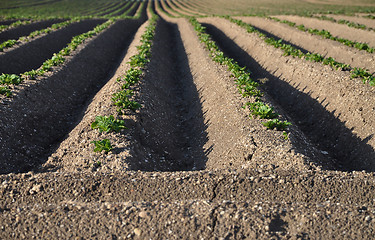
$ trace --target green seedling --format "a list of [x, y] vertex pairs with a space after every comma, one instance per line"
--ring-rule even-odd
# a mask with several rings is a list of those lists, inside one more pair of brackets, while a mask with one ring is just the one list
[[138, 102], [130, 100], [130, 97], [133, 96], [133, 91], [131, 90], [123, 90], [113, 94], [112, 100], [114, 104], [114, 105], [118, 107], [118, 112], [122, 114], [124, 109], [129, 109], [133, 111], [134, 111], [140, 108], [141, 106]]
[[96, 116], [95, 120], [91, 125], [92, 129], [98, 129], [100, 133], [101, 132], [108, 132], [113, 131], [118, 132], [122, 129], [126, 129], [126, 127], [124, 125], [124, 121], [115, 119], [113, 115], [108, 116]]
[[291, 123], [286, 121], [281, 121], [278, 119], [273, 119], [266, 122], [262, 123], [267, 128], [272, 130], [276, 128], [277, 130], [282, 131], [286, 130], [289, 125], [290, 127]]
[[7, 86], [0, 86], [0, 94], [7, 96], [5, 97], [10, 97], [12, 94], [10, 90]]
[[106, 139], [102, 139], [104, 140], [94, 141], [90, 142], [93, 143], [95, 145], [94, 152], [100, 152], [105, 151], [107, 153], [113, 149], [112, 144], [111, 146], [110, 140]]
[[0, 84], [11, 85], [11, 84], [18, 85], [24, 80], [19, 76], [15, 74], [6, 74], [2, 73], [4, 74], [0, 75]]
[[262, 119], [272, 119], [278, 117], [278, 114], [274, 112], [274, 108], [262, 102], [255, 102], [253, 103], [247, 103], [248, 106], [252, 114], [252, 115], [257, 116]]

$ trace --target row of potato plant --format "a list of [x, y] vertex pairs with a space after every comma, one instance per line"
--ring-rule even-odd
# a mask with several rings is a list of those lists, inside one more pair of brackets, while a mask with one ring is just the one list
[[12, 23], [8, 25], [0, 25], [0, 32], [6, 31], [7, 30], [11, 28], [13, 28], [24, 25], [30, 24], [33, 21], [29, 20], [19, 20], [17, 21]]
[[26, 79], [34, 79], [38, 76], [43, 76], [45, 73], [53, 70], [53, 67], [61, 65], [65, 62], [65, 57], [70, 55], [72, 52], [78, 48], [78, 46], [85, 42], [85, 40], [91, 38], [95, 36], [107, 28], [115, 22], [111, 19], [104, 23], [95, 27], [94, 29], [82, 34], [76, 36], [72, 38], [71, 42], [64, 48], [57, 53], [54, 53], [52, 58], [45, 61], [40, 68], [28, 71], [22, 74], [17, 75], [15, 74], [8, 74], [4, 73], [0, 75], [0, 94], [10, 97], [12, 93], [8, 85], [18, 85]]
[[340, 24], [343, 24], [348, 26], [354, 28], [365, 30], [374, 31], [375, 29], [366, 26], [366, 25], [343, 19], [336, 20], [335, 18], [326, 16], [324, 15], [320, 15], [322, 16], [311, 16], [316, 18], [318, 18], [317, 19], [329, 21]]
[[[147, 63], [149, 63], [151, 56], [151, 48], [154, 37], [156, 25], [158, 18], [154, 13], [153, 16], [150, 20], [145, 32], [141, 37], [141, 45], [137, 47], [138, 53], [130, 58], [129, 62], [130, 68], [124, 75], [117, 78], [117, 82], [121, 83], [121, 90], [113, 94], [112, 99], [112, 104], [117, 107], [117, 111], [120, 116], [126, 114], [130, 111], [134, 112], [141, 107], [141, 104], [131, 99], [134, 94], [134, 87], [140, 80]], [[99, 132], [112, 132], [110, 131], [118, 132], [126, 128], [124, 125], [124, 121], [120, 119], [115, 119], [113, 115], [108, 116], [97, 116], [91, 126], [92, 129], [99, 129]], [[107, 153], [113, 149], [113, 147], [109, 139], [105, 138], [106, 139], [91, 141], [94, 145], [94, 151], [99, 153], [103, 151]], [[101, 165], [98, 161], [95, 165]]]
[[112, 17], [114, 15], [119, 13], [125, 9], [128, 9], [122, 14], [120, 15], [125, 15], [123, 14], [127, 15], [128, 14], [124, 14], [130, 11], [134, 5], [134, 3], [131, 8], [130, 6], [132, 3], [133, 2], [129, 1], [122, 7], [117, 9], [110, 13], [105, 15], [107, 17]]
[[375, 78], [374, 73], [370, 73], [368, 69], [353, 67], [348, 64], [338, 62], [334, 58], [330, 57], [324, 57], [317, 53], [309, 53], [311, 52], [304, 53], [299, 49], [296, 48], [291, 45], [286, 43], [281, 39], [277, 40], [271, 37], [268, 37], [264, 34], [259, 31], [249, 24], [243, 22], [242, 20], [234, 19], [228, 16], [224, 17], [234, 23], [246, 29], [248, 33], [257, 33], [260, 38], [264, 40], [268, 44], [274, 46], [275, 48], [279, 48], [283, 50], [285, 56], [291, 56], [305, 59], [311, 61], [321, 63], [325, 65], [328, 65], [337, 70], [348, 71], [351, 73], [351, 78], [359, 78], [364, 82], [362, 83], [367, 83], [371, 86], [375, 86]]
[[235, 80], [238, 89], [241, 95], [245, 98], [249, 99], [249, 101], [252, 96], [256, 101], [250, 102], [250, 101], [245, 104], [244, 108], [248, 107], [253, 117], [258, 117], [261, 119], [268, 119], [268, 122], [262, 122], [263, 125], [269, 129], [286, 130], [291, 123], [286, 121], [279, 120], [279, 114], [275, 112], [273, 107], [263, 102], [261, 98], [264, 94], [258, 89], [259, 83], [253, 80], [250, 75], [250, 72], [244, 67], [239, 66], [237, 62], [230, 58], [225, 56], [223, 52], [219, 48], [213, 40], [212, 40], [210, 35], [205, 32], [205, 27], [200, 24], [195, 18], [190, 18], [190, 22], [193, 26], [200, 40], [205, 46], [208, 50], [213, 60], [219, 64], [227, 66], [232, 75], [231, 75]]
[[82, 19], [78, 18], [75, 18], [63, 22], [54, 24], [44, 29], [34, 31], [27, 36], [23, 36], [18, 38], [19, 39], [10, 39], [0, 44], [0, 51], [1, 53], [4, 49], [12, 47], [20, 42], [29, 41], [34, 38], [43, 34], [47, 34], [53, 31], [55, 31], [59, 29], [61, 29], [73, 23], [78, 22]]
[[374, 53], [375, 49], [375, 48], [371, 47], [366, 43], [358, 42], [357, 41], [353, 41], [343, 38], [333, 36], [329, 31], [323, 29], [321, 30], [312, 28], [308, 28], [303, 25], [304, 24], [298, 25], [293, 22], [286, 20], [282, 20], [275, 17], [269, 17], [269, 19], [286, 24], [292, 27], [294, 27], [302, 31], [307, 32], [311, 34], [320, 36], [324, 38], [339, 42], [347, 46], [356, 48], [357, 49], [369, 52], [370, 53]]

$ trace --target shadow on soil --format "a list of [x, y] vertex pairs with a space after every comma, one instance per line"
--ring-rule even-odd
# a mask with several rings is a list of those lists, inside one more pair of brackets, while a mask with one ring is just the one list
[[211, 148], [204, 150], [204, 145], [207, 141], [206, 125], [198, 92], [194, 84], [186, 53], [176, 24], [167, 23], [161, 19], [158, 24], [152, 50], [152, 59], [148, 66], [146, 75], [140, 86], [139, 100], [144, 106], [137, 115], [135, 135], [136, 141], [131, 141], [132, 157], [127, 159], [130, 170], [153, 171], [187, 171], [204, 169], [207, 161], [207, 155]]
[[329, 103], [319, 102], [308, 94], [298, 90], [298, 86], [293, 86], [281, 79], [281, 76], [276, 76], [266, 70], [254, 59], [221, 31], [212, 25], [208, 24], [202, 24], [206, 27], [208, 32], [227, 56], [236, 60], [240, 65], [245, 66], [252, 72], [252, 77], [258, 81], [265, 79], [268, 80], [262, 85], [264, 89], [287, 113], [310, 140], [310, 141], [316, 145], [318, 149], [328, 152], [333, 159], [334, 170], [350, 171], [355, 170], [375, 171], [375, 167], [372, 161], [375, 157], [375, 151], [367, 142], [374, 136], [372, 135], [367, 138], [362, 140], [352, 133], [353, 129], [349, 129], [345, 126], [345, 122], [341, 122], [335, 115], [325, 109]]
[[104, 84], [110, 79], [127, 49], [140, 25], [145, 21], [144, 17], [140, 20], [121, 20], [117, 22], [91, 42], [59, 71], [51, 76], [21, 90], [10, 102], [0, 105], [0, 156], [1, 174], [13, 172], [27, 172], [44, 163], [50, 154], [80, 120], [87, 105]]

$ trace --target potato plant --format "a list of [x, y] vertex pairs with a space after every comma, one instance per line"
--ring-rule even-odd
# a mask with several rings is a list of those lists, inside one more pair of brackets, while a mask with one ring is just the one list
[[234, 19], [228, 16], [224, 17], [234, 23], [246, 29], [248, 33], [255, 33], [268, 44], [274, 46], [275, 48], [279, 48], [283, 50], [285, 56], [291, 56], [308, 60], [308, 61], [319, 62], [325, 65], [328, 65], [337, 70], [346, 71], [351, 72], [351, 78], [359, 78], [364, 82], [362, 83], [367, 83], [371, 86], [375, 86], [375, 78], [374, 74], [369, 73], [369, 71], [365, 69], [361, 68], [354, 68], [348, 64], [337, 62], [334, 58], [330, 57], [324, 57], [317, 53], [309, 53], [311, 52], [304, 53], [298, 49], [289, 44], [285, 43], [282, 39], [277, 40], [271, 37], [268, 37], [263, 34], [250, 25], [240, 20]]
[[263, 124], [263, 125], [269, 129], [286, 130], [287, 126], [291, 125], [291, 123], [277, 119], [279, 115], [274, 112], [274, 108], [262, 102], [260, 98], [263, 94], [257, 87], [259, 86], [259, 83], [254, 81], [250, 76], [250, 72], [246, 70], [246, 67], [239, 66], [237, 62], [230, 58], [226, 57], [216, 44], [211, 38], [210, 35], [205, 32], [205, 27], [200, 24], [195, 18], [190, 18], [190, 22], [193, 26], [200, 40], [205, 46], [214, 61], [220, 64], [228, 67], [228, 69], [232, 74], [231, 76], [234, 78], [239, 91], [243, 97], [247, 98], [251, 97], [255, 97], [256, 101], [254, 103], [248, 102], [243, 108], [249, 107], [252, 115], [255, 116], [266, 119], [273, 119], [268, 122]]
[[296, 26], [296, 23], [286, 20], [281, 20], [275, 17], [269, 17], [269, 19], [279, 22], [284, 23], [290, 26], [295, 27], [300, 30], [311, 34], [320, 36], [324, 38], [339, 42], [345, 45], [369, 52], [370, 53], [374, 53], [375, 49], [375, 48], [368, 46], [368, 44], [350, 40], [338, 37], [332, 36], [332, 34], [328, 31], [323, 29], [323, 30], [308, 28], [301, 24], [301, 25]]
[[[113, 94], [112, 101], [115, 106], [117, 106], [117, 111], [121, 114], [125, 114], [129, 110], [135, 111], [141, 107], [141, 104], [135, 101], [131, 100], [131, 98], [134, 94], [132, 87], [139, 82], [146, 64], [150, 61], [152, 41], [154, 37], [156, 25], [158, 18], [154, 13], [153, 16], [150, 20], [145, 32], [141, 37], [141, 45], [137, 47], [138, 53], [130, 58], [129, 64], [131, 68], [127, 71], [125, 75], [117, 78], [117, 82], [121, 84], [121, 90]], [[94, 129], [99, 129], [100, 132], [116, 131], [118, 131], [125, 128], [123, 120], [117, 120], [112, 116], [97, 116], [95, 122], [90, 126]], [[111, 140], [106, 139], [99, 141], [91, 141], [95, 146], [94, 151], [104, 151], [108, 153], [112, 148], [110, 141]]]

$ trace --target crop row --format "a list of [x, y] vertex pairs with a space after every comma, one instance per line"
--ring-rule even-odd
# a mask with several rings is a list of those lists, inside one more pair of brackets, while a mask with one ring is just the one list
[[0, 32], [2, 32], [11, 28], [14, 28], [19, 26], [24, 25], [31, 23], [31, 21], [29, 20], [23, 20], [25, 21], [18, 20], [18, 21], [11, 23], [13, 24], [7, 25], [0, 25]]
[[34, 31], [27, 36], [23, 36], [18, 38], [19, 39], [10, 39], [1, 43], [0, 44], [0, 52], [7, 48], [13, 47], [13, 46], [22, 42], [29, 41], [34, 38], [43, 34], [47, 34], [51, 32], [56, 30], [61, 29], [73, 23], [77, 22], [81, 20], [80, 18], [75, 18], [70, 20], [69, 20], [59, 23], [54, 24], [51, 26], [47, 28], [39, 30]]
[[334, 58], [330, 57], [324, 57], [317, 53], [311, 53], [309, 52], [305, 53], [289, 44], [285, 43], [282, 39], [277, 40], [271, 37], [268, 37], [264, 34], [255, 29], [254, 27], [240, 20], [234, 19], [228, 16], [224, 17], [238, 25], [246, 29], [250, 33], [257, 33], [260, 38], [264, 40], [268, 44], [274, 46], [275, 48], [279, 48], [283, 50], [285, 56], [291, 56], [306, 59], [306, 60], [321, 63], [325, 65], [328, 65], [337, 70], [345, 71], [349, 71], [351, 74], [351, 78], [359, 78], [364, 82], [362, 83], [367, 83], [371, 86], [375, 86], [375, 78], [374, 74], [369, 72], [367, 69], [354, 67], [354, 68], [348, 64], [338, 62]]
[[374, 53], [375, 49], [375, 48], [371, 47], [366, 43], [363, 43], [342, 38], [333, 36], [329, 31], [323, 29], [323, 30], [316, 29], [312, 28], [308, 28], [303, 25], [304, 24], [298, 25], [293, 22], [286, 20], [281, 20], [275, 17], [269, 17], [269, 19], [286, 24], [292, 27], [294, 27], [302, 31], [307, 32], [311, 34], [320, 36], [324, 38], [339, 42], [346, 45], [347, 46], [353, 47], [357, 49], [366, 51], [370, 53]]
[[34, 79], [38, 76], [43, 76], [47, 72], [52, 71], [53, 67], [61, 65], [65, 62], [65, 57], [70, 55], [80, 45], [87, 39], [92, 37], [98, 34], [107, 28], [115, 22], [113, 20], [109, 20], [104, 23], [95, 27], [94, 29], [87, 32], [74, 37], [68, 45], [57, 53], [53, 54], [53, 57], [45, 61], [40, 68], [31, 70], [19, 75], [13, 74], [9, 74], [3, 73], [0, 77], [0, 94], [10, 97], [12, 93], [9, 87], [11, 85], [18, 85], [26, 79]]
[[343, 19], [336, 20], [335, 18], [326, 16], [324, 15], [320, 15], [322, 16], [313, 16], [316, 18], [321, 20], [325, 20], [340, 24], [343, 24], [348, 26], [351, 27], [364, 30], [375, 31], [375, 29], [366, 26], [366, 25], [350, 21]]
[[[190, 18], [190, 22], [193, 26], [196, 31], [201, 42], [205, 44], [205, 46], [210, 53], [212, 60], [220, 64], [227, 66], [232, 75], [231, 75], [235, 80], [237, 87], [239, 91], [243, 97], [249, 100], [245, 105], [244, 108], [248, 107], [253, 117], [258, 117], [262, 119], [270, 119], [266, 122], [261, 123], [269, 129], [286, 130], [291, 123], [284, 121], [279, 121], [279, 114], [275, 112], [273, 107], [263, 102], [261, 98], [264, 94], [258, 89], [259, 83], [251, 79], [250, 72], [244, 67], [239, 66], [237, 62], [230, 58], [225, 56], [223, 52], [219, 48], [216, 44], [211, 38], [210, 35], [205, 32], [205, 28], [194, 18]], [[285, 136], [287, 134], [284, 132]]]
[[[139, 103], [131, 99], [134, 94], [134, 86], [139, 82], [147, 63], [150, 62], [152, 42], [154, 37], [156, 25], [158, 18], [154, 13], [150, 20], [145, 32], [141, 37], [141, 45], [137, 47], [138, 53], [130, 58], [129, 64], [130, 68], [124, 75], [117, 78], [117, 80], [121, 85], [121, 90], [113, 94], [112, 99], [112, 104], [117, 107], [118, 115], [125, 115], [129, 111], [134, 111], [142, 107]], [[124, 121], [120, 119], [115, 119], [113, 115], [108, 116], [96, 116], [95, 120], [91, 125], [91, 129], [97, 129], [101, 132], [108, 132], [113, 131], [118, 132], [122, 129], [125, 129]], [[113, 147], [109, 139], [105, 138], [106, 139], [91, 141], [95, 145], [94, 150], [96, 152], [107, 152], [111, 151]], [[97, 161], [96, 165], [99, 166], [101, 163]]]

